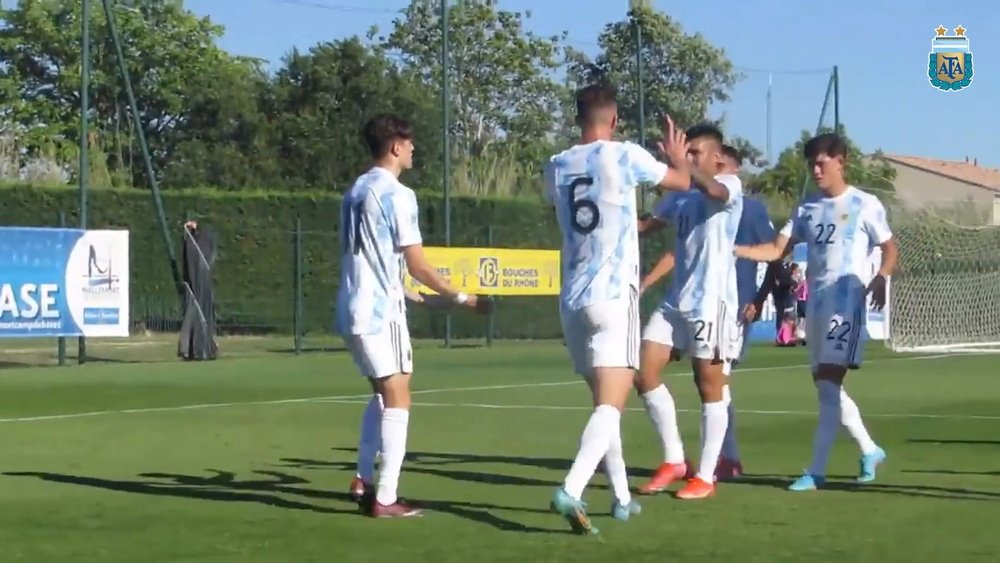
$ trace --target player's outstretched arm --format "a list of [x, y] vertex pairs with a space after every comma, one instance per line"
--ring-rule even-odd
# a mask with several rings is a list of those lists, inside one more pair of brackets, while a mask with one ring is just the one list
[[703, 192], [708, 197], [719, 202], [726, 203], [730, 202], [731, 194], [730, 189], [724, 184], [712, 177], [707, 175], [696, 169], [691, 169], [692, 180], [696, 188]]
[[405, 297], [412, 302], [416, 303], [431, 309], [448, 309], [456, 305], [455, 301], [445, 296], [433, 294], [422, 294], [408, 289], [404, 289]]
[[792, 251], [792, 242], [790, 238], [780, 233], [772, 242], [749, 246], [736, 246], [734, 252], [737, 257], [759, 262], [772, 262], [781, 259]]
[[478, 297], [474, 295], [468, 295], [457, 290], [441, 277], [433, 266], [427, 260], [423, 250], [422, 244], [414, 244], [403, 248], [403, 255], [408, 271], [413, 278], [425, 285], [438, 294], [435, 298], [430, 295], [420, 297], [422, 302], [429, 306], [438, 308], [442, 306], [441, 299], [451, 304], [464, 305], [477, 310], [481, 309], [478, 303]]
[[667, 222], [653, 214], [648, 213], [639, 217], [638, 222], [638, 232], [641, 238], [660, 231], [666, 227]]
[[758, 312], [762, 310], [763, 305], [767, 298], [774, 290], [776, 283], [776, 274], [777, 270], [780, 266], [780, 262], [774, 261], [769, 263], [763, 280], [754, 298], [753, 303], [755, 308]]
[[640, 286], [640, 294], [644, 293], [648, 288], [654, 285], [661, 279], [667, 275], [675, 267], [675, 255], [671, 252], [667, 250], [653, 268], [642, 280]]

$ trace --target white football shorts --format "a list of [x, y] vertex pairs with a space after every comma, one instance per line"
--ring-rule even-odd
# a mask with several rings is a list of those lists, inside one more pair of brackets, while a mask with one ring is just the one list
[[727, 361], [737, 358], [742, 344], [741, 329], [737, 324], [735, 311], [720, 302], [717, 315], [710, 319], [685, 318], [679, 310], [664, 303], [653, 312], [643, 331], [642, 339], [672, 347], [676, 358], [680, 358], [686, 353], [694, 358], [711, 360], [716, 359]]
[[589, 305], [576, 310], [561, 310], [560, 315], [567, 349], [575, 372], [585, 378], [593, 377], [595, 368], [612, 368], [616, 367], [638, 369], [639, 363], [640, 331], [638, 290], [632, 288], [627, 297]]
[[410, 374], [413, 370], [412, 348], [407, 325], [404, 321], [387, 321], [381, 332], [376, 334], [360, 334], [345, 335], [344, 340], [355, 364], [363, 376], [372, 379], [380, 379], [401, 373]]

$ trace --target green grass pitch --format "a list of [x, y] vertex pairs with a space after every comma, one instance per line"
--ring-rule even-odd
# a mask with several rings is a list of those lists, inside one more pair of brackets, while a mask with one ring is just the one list
[[[873, 484], [855, 485], [858, 451], [843, 432], [830, 459], [831, 489], [812, 493], [790, 493], [783, 489], [809, 462], [816, 401], [803, 350], [756, 346], [733, 380], [739, 438], [747, 476], [739, 482], [721, 484], [714, 499], [681, 502], [668, 495], [640, 498], [644, 512], [626, 524], [611, 520], [605, 477], [597, 474], [586, 494], [600, 537], [572, 536], [562, 519], [548, 512], [549, 498], [564, 477], [589, 412], [587, 388], [571, 374], [563, 347], [552, 343], [498, 343], [493, 347], [443, 349], [432, 343], [416, 350], [415, 397], [400, 494], [428, 510], [423, 519], [373, 520], [360, 516], [345, 492], [354, 471], [354, 450], [367, 387], [342, 351], [289, 355], [274, 352], [204, 363], [154, 362], [141, 349], [132, 353], [143, 362], [98, 362], [73, 368], [11, 367], [0, 371], [0, 551], [9, 562], [372, 562], [731, 561], [735, 562], [996, 561], [1000, 505], [1000, 387], [996, 356], [893, 356], [879, 344], [869, 345], [864, 369], [849, 374], [848, 385], [874, 437], [890, 456]], [[661, 450], [639, 401], [634, 398], [622, 424], [632, 485], [637, 485], [658, 462]], [[688, 456], [696, 458], [700, 415], [687, 364], [675, 364], [664, 378], [676, 397]]]

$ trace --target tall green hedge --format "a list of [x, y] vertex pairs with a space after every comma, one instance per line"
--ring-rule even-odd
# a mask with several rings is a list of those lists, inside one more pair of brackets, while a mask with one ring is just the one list
[[[303, 230], [304, 327], [308, 333], [321, 334], [331, 331], [338, 276], [340, 199], [338, 194], [298, 192], [230, 192], [207, 189], [164, 191], [163, 199], [170, 235], [180, 261], [183, 222], [190, 217], [219, 233], [219, 252], [215, 267], [217, 310], [221, 330], [229, 332], [292, 332], [294, 304], [293, 278], [294, 274], [293, 230], [298, 218]], [[149, 191], [137, 189], [89, 191], [89, 228], [126, 228], [130, 230], [132, 317], [137, 326], [155, 330], [175, 330], [180, 320], [179, 301], [174, 292], [166, 249]], [[453, 246], [493, 246], [505, 248], [559, 248], [560, 237], [551, 208], [540, 201], [457, 197], [452, 199], [451, 238]], [[68, 226], [77, 226], [78, 192], [70, 187], [51, 187], [0, 185], [0, 226], [56, 226], [60, 212], [64, 211]], [[495, 320], [495, 335], [499, 338], [559, 338], [558, 301], [550, 297], [504, 297], [499, 300]], [[443, 200], [439, 193], [420, 192], [421, 226], [426, 246], [439, 245], [445, 242]], [[411, 331], [415, 337], [442, 337], [444, 332], [444, 317], [411, 308]], [[486, 320], [461, 312], [452, 316], [455, 337], [482, 337], [486, 332]], [[645, 246], [647, 262], [653, 262], [665, 247], [666, 237], [654, 237]], [[653, 307], [660, 294], [654, 290], [643, 305]]]
[[[219, 320], [224, 331], [292, 332], [294, 298], [293, 282], [294, 270], [293, 230], [298, 217], [303, 228], [304, 320], [307, 332], [330, 331], [338, 276], [339, 195], [319, 193], [226, 192], [209, 189], [164, 191], [163, 202], [178, 261], [181, 257], [182, 225], [188, 217], [219, 232], [219, 250], [215, 275]], [[174, 328], [179, 322], [179, 304], [174, 292], [167, 253], [149, 190], [90, 190], [88, 227], [130, 229], [132, 320], [154, 330]], [[550, 209], [536, 202], [519, 200], [452, 198], [452, 245], [487, 245], [491, 237], [495, 245], [510, 248], [558, 248], [558, 234]], [[64, 210], [68, 226], [78, 225], [78, 192], [71, 187], [0, 186], [0, 226], [56, 226], [60, 212]], [[558, 322], [551, 322], [558, 308], [552, 298], [505, 298], [498, 309], [496, 323], [498, 337], [540, 337], [558, 334]], [[420, 193], [421, 226], [427, 246], [444, 243], [443, 201], [440, 194]], [[443, 317], [413, 311], [411, 320], [415, 337], [441, 336], [444, 324]], [[484, 335], [485, 320], [466, 314], [453, 315], [454, 332], [459, 337]]]

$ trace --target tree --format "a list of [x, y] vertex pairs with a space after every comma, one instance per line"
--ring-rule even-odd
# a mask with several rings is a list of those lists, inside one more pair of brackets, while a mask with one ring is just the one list
[[293, 49], [272, 81], [272, 98], [266, 111], [272, 118], [276, 134], [274, 153], [280, 164], [280, 183], [292, 187], [341, 188], [353, 181], [370, 158], [359, 132], [366, 119], [379, 112], [392, 112], [408, 117], [415, 129], [415, 169], [408, 181], [415, 183], [430, 183], [439, 178], [440, 133], [436, 125], [439, 119], [438, 107], [430, 92], [421, 87], [420, 79], [409, 71], [396, 67], [381, 48], [365, 46], [358, 37], [318, 44], [305, 53]]
[[[450, 49], [448, 70], [451, 92], [451, 133], [459, 150], [469, 155], [480, 155], [493, 144], [505, 139], [520, 142], [550, 138], [554, 128], [553, 116], [559, 112], [565, 88], [550, 77], [561, 64], [560, 37], [540, 37], [524, 30], [523, 20], [531, 15], [497, 9], [494, 0], [466, 0], [448, 9]], [[425, 0], [413, 0], [394, 24], [390, 34], [379, 39], [390, 55], [398, 58], [402, 67], [419, 75], [425, 88], [440, 96], [442, 71], [440, 4]]]
[[[221, 103], [229, 94], [214, 81], [220, 77], [253, 72], [252, 65], [229, 55], [214, 43], [222, 33], [222, 28], [185, 10], [181, 0], [141, 0], [134, 9], [115, 4], [114, 13], [143, 128], [158, 170], [168, 161], [181, 138], [173, 133], [185, 126], [189, 100], [204, 90], [214, 91]], [[20, 0], [14, 8], [0, 12], [0, 61], [0, 91], [17, 93], [8, 115], [33, 145], [43, 141], [58, 143], [62, 149], [73, 150], [78, 142], [81, 68], [80, 24], [82, 16], [81, 3], [38, 0]], [[127, 171], [129, 181], [140, 183], [145, 175], [132, 135], [132, 119], [119, 70], [111, 33], [105, 14], [98, 4], [92, 12], [91, 124], [95, 134], [92, 144], [106, 152], [113, 169]]]
[[745, 165], [759, 168], [768, 164], [762, 151], [745, 138], [738, 136], [728, 137], [726, 143], [738, 150], [743, 157]]
[[172, 130], [168, 144], [172, 147], [170, 159], [163, 165], [161, 185], [165, 188], [195, 186], [212, 186], [231, 189], [280, 185], [281, 171], [280, 161], [275, 157], [273, 148], [277, 143], [277, 132], [265, 110], [271, 98], [271, 84], [261, 68], [249, 73], [240, 68], [221, 66], [214, 69], [203, 87], [192, 91], [187, 100], [183, 126]]
[[643, 68], [643, 93], [648, 140], [660, 138], [661, 117], [667, 113], [681, 126], [689, 126], [705, 120], [707, 111], [712, 103], [726, 101], [730, 90], [739, 77], [723, 50], [713, 46], [701, 34], [687, 35], [678, 23], [665, 14], [648, 8], [641, 7], [630, 10], [626, 19], [606, 25], [598, 40], [602, 52], [593, 61], [576, 51], [570, 63], [570, 75], [578, 85], [600, 82], [613, 84], [619, 90], [619, 111], [626, 136], [637, 138], [639, 130], [639, 91], [637, 87], [636, 28], [642, 29], [641, 57]]
[[[789, 198], [798, 198], [805, 186], [812, 190], [814, 185], [803, 152], [805, 144], [814, 134], [807, 131], [803, 131], [798, 142], [782, 151], [774, 165], [752, 179], [749, 185], [751, 189], [774, 195], [779, 195]], [[865, 156], [858, 146], [847, 136], [845, 128], [841, 125], [840, 132], [848, 146], [848, 155], [846, 169], [846, 178], [849, 183], [872, 191], [880, 197], [891, 197], [894, 191], [895, 170], [884, 158], [881, 151]], [[820, 132], [830, 132], [829, 128]]]

